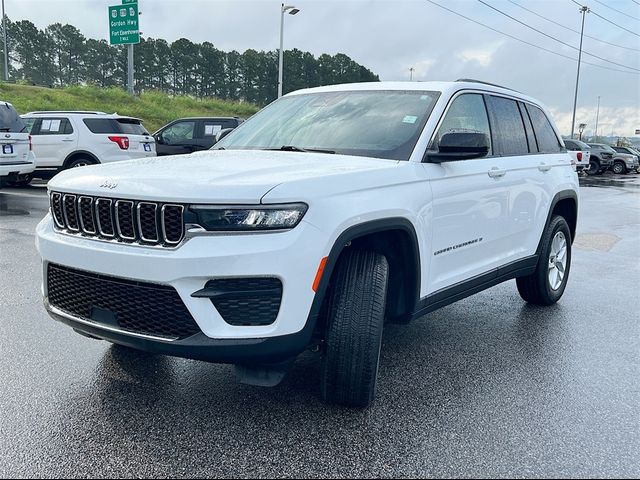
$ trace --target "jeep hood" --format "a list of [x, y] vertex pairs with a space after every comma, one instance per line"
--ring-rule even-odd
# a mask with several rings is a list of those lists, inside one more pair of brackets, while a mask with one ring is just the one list
[[320, 177], [328, 177], [361, 171], [397, 167], [397, 161], [351, 156], [316, 153], [248, 150], [209, 150], [188, 155], [158, 157], [75, 168], [59, 173], [49, 183], [49, 190], [105, 197], [187, 203], [203, 202], [210, 203], [220, 203], [257, 204], [273, 188], [284, 183]]

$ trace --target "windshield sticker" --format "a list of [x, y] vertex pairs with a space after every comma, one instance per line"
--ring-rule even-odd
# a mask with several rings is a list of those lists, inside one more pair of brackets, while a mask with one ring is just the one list
[[417, 120], [418, 117], [416, 116], [408, 115], [404, 117], [402, 121], [405, 123], [414, 124]]
[[422, 95], [420, 98], [420, 100], [425, 101], [425, 100], [429, 100], [431, 98], [427, 95]]

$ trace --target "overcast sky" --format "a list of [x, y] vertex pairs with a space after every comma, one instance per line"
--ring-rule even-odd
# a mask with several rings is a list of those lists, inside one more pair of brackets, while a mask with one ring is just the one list
[[[415, 68], [413, 80], [453, 80], [460, 77], [480, 79], [501, 84], [534, 96], [549, 105], [563, 134], [570, 130], [577, 62], [516, 41], [444, 10], [426, 0], [292, 0], [302, 12], [285, 18], [285, 49], [297, 47], [315, 54], [343, 52], [381, 76], [381, 80], [409, 80], [409, 67]], [[194, 42], [209, 41], [222, 50], [272, 50], [278, 48], [280, 0], [139, 0], [141, 31], [145, 37], [164, 38], [169, 41], [184, 37]], [[599, 127], [601, 133], [629, 136], [640, 127], [640, 70], [635, 75], [582, 64], [576, 123], [588, 123], [587, 134], [595, 127], [597, 97], [601, 96]], [[590, 0], [587, 4], [594, 11], [586, 16], [585, 33], [601, 40], [629, 48], [619, 48], [588, 38], [584, 39], [584, 50], [616, 63], [640, 69], [640, 20], [640, 5], [632, 0]], [[120, 0], [5, 0], [7, 14], [12, 20], [29, 19], [41, 29], [54, 22], [74, 24], [86, 37], [108, 38], [107, 6], [118, 4]], [[536, 28], [569, 44], [579, 46], [579, 35], [548, 22], [519, 7], [516, 3], [572, 29], [580, 30], [581, 17], [578, 6], [570, 0], [483, 0], [489, 4]], [[475, 0], [433, 0], [477, 21], [568, 57], [577, 58], [578, 52], [530, 30]], [[624, 69], [583, 53], [583, 60], [616, 69]], [[594, 15], [600, 15], [636, 34], [630, 33]]]

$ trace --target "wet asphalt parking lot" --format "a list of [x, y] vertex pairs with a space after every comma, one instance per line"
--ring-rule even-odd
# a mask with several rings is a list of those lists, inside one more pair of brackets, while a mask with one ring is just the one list
[[181, 477], [305, 477], [343, 476], [348, 477], [478, 476], [485, 477], [638, 477], [640, 466], [640, 175], [614, 177], [608, 175], [583, 181], [578, 228], [568, 289], [560, 303], [550, 308], [535, 308], [522, 303], [513, 280], [433, 313], [408, 326], [388, 326], [385, 330], [376, 403], [364, 412], [324, 405], [319, 394], [319, 360], [314, 353], [303, 354], [282, 384], [272, 390], [237, 384], [232, 367], [134, 352], [80, 336], [46, 316], [40, 297], [40, 261], [34, 246], [34, 228], [48, 208], [44, 185], [0, 191], [0, 477], [77, 477]]

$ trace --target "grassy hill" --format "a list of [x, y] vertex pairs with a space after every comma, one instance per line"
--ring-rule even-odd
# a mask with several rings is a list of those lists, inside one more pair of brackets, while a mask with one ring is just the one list
[[165, 93], [157, 92], [144, 93], [139, 96], [131, 97], [124, 90], [117, 88], [102, 88], [90, 86], [58, 88], [54, 89], [13, 84], [0, 83], [0, 100], [12, 103], [20, 114], [38, 110], [94, 110], [131, 116], [142, 119], [145, 126], [152, 133], [165, 124], [180, 117], [197, 116], [238, 116], [246, 118], [257, 111], [258, 107], [251, 104], [219, 100], [214, 98], [199, 100], [184, 96], [171, 96]]

